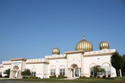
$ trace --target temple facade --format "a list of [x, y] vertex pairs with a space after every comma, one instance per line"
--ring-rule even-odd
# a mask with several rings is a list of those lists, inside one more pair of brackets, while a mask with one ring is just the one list
[[61, 75], [65, 76], [69, 78], [76, 78], [84, 76], [84, 77], [88, 77], [92, 76], [94, 72], [93, 71], [93, 67], [98, 65], [99, 66], [105, 70], [105, 75], [107, 76], [116, 77], [116, 72], [115, 68], [112, 67], [111, 62], [111, 57], [116, 51], [116, 49], [109, 49], [109, 43], [105, 41], [101, 41], [99, 45], [100, 50], [94, 51], [93, 52], [93, 47], [91, 43], [87, 40], [86, 41], [85, 36], [83, 36], [83, 39], [78, 42], [75, 48], [75, 50], [71, 51], [67, 51], [63, 53], [65, 54], [60, 54], [60, 52], [59, 48], [53, 48], [52, 51], [52, 55], [48, 56], [45, 56], [45, 58], [33, 59], [19, 58], [15, 58], [11, 59], [8, 61], [3, 61], [1, 65], [0, 63], [0, 73], [3, 77], [7, 75], [3, 73], [8, 69], [10, 69], [10, 78], [22, 78], [21, 72], [25, 71], [24, 70], [28, 69], [31, 71], [32, 75], [41, 78], [48, 78], [51, 76], [55, 76], [57, 77]]

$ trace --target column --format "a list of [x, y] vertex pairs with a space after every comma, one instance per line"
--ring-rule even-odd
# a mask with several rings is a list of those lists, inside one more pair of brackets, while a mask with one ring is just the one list
[[79, 76], [80, 78], [80, 67], [78, 70]]
[[74, 70], [73, 77], [75, 77], [75, 73], [76, 69], [72, 69]]

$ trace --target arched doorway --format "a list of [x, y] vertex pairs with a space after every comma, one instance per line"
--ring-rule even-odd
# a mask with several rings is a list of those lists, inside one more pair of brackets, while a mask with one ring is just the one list
[[106, 70], [99, 65], [97, 65], [90, 68], [90, 77], [100, 77], [104, 76], [105, 71]]
[[95, 76], [94, 67], [91, 67], [90, 70], [90, 77], [94, 77]]
[[74, 63], [71, 67], [72, 77], [79, 77], [79, 72], [80, 72], [77, 65], [75, 64]]
[[14, 66], [12, 70], [13, 74], [12, 72], [13, 75], [13, 78], [18, 78], [18, 74], [19, 72], [18, 73], [19, 67], [18, 66]]
[[112, 76], [111, 75], [111, 69], [110, 64], [105, 62], [105, 63], [102, 64], [102, 66], [105, 70], [105, 73], [106, 77]]

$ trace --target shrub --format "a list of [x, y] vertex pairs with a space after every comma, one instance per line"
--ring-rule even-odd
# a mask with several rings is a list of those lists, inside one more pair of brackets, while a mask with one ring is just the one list
[[0, 78], [2, 78], [2, 75], [0, 75]]
[[98, 65], [95, 66], [91, 68], [91, 72], [93, 72], [91, 75], [95, 77], [100, 78], [100, 75], [104, 74], [105, 72], [104, 68], [102, 68]]
[[106, 76], [106, 75], [104, 75], [103, 77], [105, 80]]
[[57, 78], [56, 75], [52, 75], [54, 76], [49, 76], [49, 78]]
[[59, 75], [58, 78], [67, 78], [67, 77], [63, 75]]
[[109, 78], [112, 76], [108, 75], [108, 79]]
[[[85, 76], [81, 76], [78, 78], [87, 78]], [[92, 77], [91, 75], [90, 77]]]
[[30, 76], [29, 79], [40, 79], [40, 78], [32, 76]]
[[23, 75], [23, 79], [28, 79], [28, 77], [24, 76]]
[[29, 69], [24, 70], [22, 73], [21, 71], [21, 75], [24, 77], [22, 78], [26, 78], [25, 79], [30, 77], [31, 75], [31, 73]]
[[90, 78], [95, 77], [92, 75], [90, 75]]
[[10, 69], [7, 70], [3, 73], [6, 74], [5, 78], [9, 78], [10, 74]]
[[0, 73], [0, 78], [2, 78], [2, 75]]
[[9, 78], [9, 76], [4, 76], [4, 78]]

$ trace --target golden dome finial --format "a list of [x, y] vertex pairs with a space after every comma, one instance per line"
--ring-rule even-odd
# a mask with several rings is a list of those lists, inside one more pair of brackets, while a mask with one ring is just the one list
[[85, 40], [85, 34], [83, 32], [83, 40]]
[[85, 40], [85, 35], [83, 33], [83, 39], [78, 42], [76, 46], [75, 50], [84, 50], [85, 52], [92, 51], [93, 50], [93, 46], [92, 45], [89, 41]]
[[109, 43], [103, 40], [100, 42], [99, 48], [102, 49], [109, 49]]
[[53, 48], [52, 50], [52, 54], [55, 55], [59, 55], [60, 53], [60, 52], [59, 48]]

